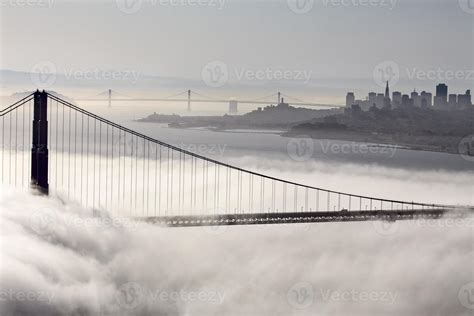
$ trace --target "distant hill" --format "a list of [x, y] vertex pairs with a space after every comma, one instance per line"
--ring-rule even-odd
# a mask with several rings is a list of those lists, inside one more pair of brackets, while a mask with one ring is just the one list
[[391, 110], [373, 108], [367, 112], [356, 109], [347, 110], [343, 113], [315, 119], [293, 126], [286, 136], [303, 135], [308, 135], [315, 138], [325, 138], [399, 145], [422, 150], [430, 150], [457, 153], [460, 142], [466, 136], [474, 134], [474, 108], [461, 110], [444, 111], [411, 107], [402, 107]]
[[342, 113], [343, 109], [334, 109], [318, 110], [292, 107], [285, 103], [281, 103], [276, 106], [272, 105], [241, 115], [207, 116], [190, 116], [182, 117], [178, 115], [162, 115], [155, 113], [145, 118], [138, 120], [140, 122], [169, 123], [169, 126], [186, 128], [193, 127], [209, 127], [221, 129], [250, 128], [259, 128], [282, 129], [286, 130], [295, 124], [315, 118], [319, 118]]

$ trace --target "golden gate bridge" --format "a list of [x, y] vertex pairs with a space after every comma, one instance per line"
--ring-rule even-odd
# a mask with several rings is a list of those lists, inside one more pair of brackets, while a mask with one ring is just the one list
[[45, 91], [37, 91], [0, 111], [1, 137], [2, 144], [0, 156], [0, 180], [3, 185], [25, 189], [29, 188], [43, 194], [62, 197], [88, 208], [110, 212], [114, 215], [137, 218], [151, 222], [170, 226], [237, 225], [350, 221], [386, 220], [390, 221], [420, 218], [438, 218], [445, 216], [463, 216], [474, 209], [470, 207], [394, 200], [335, 191], [270, 176], [235, 166], [191, 152], [135, 131], [103, 118]]

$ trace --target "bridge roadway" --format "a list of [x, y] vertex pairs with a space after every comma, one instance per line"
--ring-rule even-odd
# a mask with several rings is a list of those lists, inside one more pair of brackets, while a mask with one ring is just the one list
[[[228, 103], [233, 100], [239, 104], [270, 104], [273, 102], [267, 101], [238, 100], [218, 99], [191, 99], [190, 102], [193, 103]], [[188, 99], [177, 99], [155, 98], [113, 98], [109, 101], [118, 102], [147, 102], [152, 101], [157, 102], [161, 101], [168, 102], [188, 102]], [[297, 106], [319, 107], [340, 108], [344, 108], [344, 105], [326, 104], [322, 104], [303, 102], [289, 102], [290, 105]], [[74, 99], [77, 101], [93, 101], [97, 102], [102, 101], [108, 101], [108, 99], [100, 98], [87, 98], [85, 99]]]
[[[431, 219], [438, 219], [444, 216], [451, 218], [463, 218], [470, 214], [467, 209], [445, 209], [422, 209], [400, 210], [353, 211], [327, 212], [308, 212], [286, 213], [265, 213], [243, 214], [215, 215], [178, 216], [148, 217], [143, 219], [147, 222], [154, 224], [173, 227], [212, 226], [240, 225], [277, 224], [304, 223], [335, 222], [354, 222], [383, 220], [392, 222], [400, 220]], [[473, 211], [473, 209], [468, 210]]]

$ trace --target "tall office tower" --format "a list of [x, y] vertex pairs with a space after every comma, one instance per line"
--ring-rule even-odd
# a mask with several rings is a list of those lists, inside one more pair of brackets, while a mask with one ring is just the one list
[[457, 96], [457, 103], [459, 107], [468, 107], [472, 106], [472, 103], [470, 90], [467, 90], [465, 94], [461, 94]]
[[402, 106], [409, 106], [410, 104], [410, 99], [409, 95], [403, 94], [402, 97]]
[[398, 107], [401, 106], [402, 102], [402, 96], [401, 92], [395, 91], [392, 95], [392, 104], [394, 107]]
[[389, 100], [390, 96], [389, 87], [389, 83], [387, 79], [385, 93], [385, 98], [388, 98]]
[[436, 87], [436, 93], [435, 102], [435, 106], [440, 107], [446, 107], [447, 103], [448, 91], [448, 86], [445, 84], [438, 84]]
[[411, 101], [413, 105], [417, 107], [421, 107], [421, 100], [420, 100], [418, 92], [416, 92], [416, 88], [411, 94], [411, 100], [413, 101]]
[[422, 91], [420, 95], [421, 102], [421, 106], [424, 107], [432, 107], [432, 93], [426, 92], [427, 91]]
[[377, 94], [374, 92], [370, 92], [368, 95], [368, 101], [371, 107], [374, 103], [376, 103]]
[[452, 108], [456, 107], [458, 101], [457, 100], [457, 95], [455, 94], [449, 94], [448, 100], [448, 104], [450, 108]]
[[353, 92], [348, 92], [346, 96], [346, 106], [347, 108], [351, 108], [352, 106], [355, 102], [355, 96]]
[[376, 97], [376, 107], [379, 108], [383, 108], [384, 104], [384, 99], [385, 97], [383, 93], [378, 93]]

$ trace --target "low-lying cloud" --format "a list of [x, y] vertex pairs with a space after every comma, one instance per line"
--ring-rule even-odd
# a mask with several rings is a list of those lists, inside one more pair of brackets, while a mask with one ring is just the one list
[[[474, 310], [474, 218], [429, 220], [390, 223], [385, 222], [340, 223], [225, 227], [172, 228], [154, 226], [127, 218], [111, 217], [60, 199], [34, 196], [24, 191], [12, 191], [2, 187], [0, 193], [0, 315], [289, 315], [471, 315]], [[437, 202], [468, 204], [472, 201], [472, 175], [442, 171], [414, 172], [371, 166], [360, 167], [325, 164], [298, 165], [289, 173], [281, 170], [290, 170], [282, 162], [260, 161], [258, 165], [252, 165], [253, 159], [243, 157], [238, 162], [260, 171], [307, 183], [320, 183], [325, 187], [378, 195], [387, 192], [400, 199], [433, 199]]]

